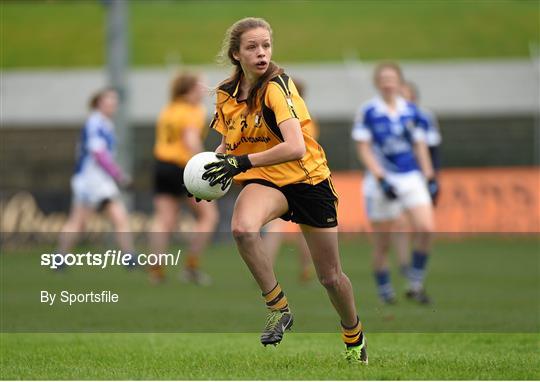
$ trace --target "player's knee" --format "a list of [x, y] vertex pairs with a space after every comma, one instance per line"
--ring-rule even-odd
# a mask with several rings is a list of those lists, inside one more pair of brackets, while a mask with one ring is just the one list
[[428, 222], [422, 222], [415, 227], [415, 231], [419, 234], [423, 234], [428, 235], [433, 233], [434, 231], [434, 227], [432, 223]]
[[339, 272], [332, 272], [325, 274], [319, 275], [319, 280], [321, 284], [322, 285], [328, 290], [333, 290], [337, 289], [340, 283], [341, 273]]
[[231, 225], [231, 229], [234, 239], [239, 243], [245, 242], [249, 240], [253, 240], [259, 233], [260, 227], [250, 221], [246, 219], [234, 219]]
[[375, 243], [375, 249], [374, 253], [375, 257], [383, 256], [383, 257], [387, 255], [390, 249], [391, 242], [390, 238], [386, 240], [380, 240]]

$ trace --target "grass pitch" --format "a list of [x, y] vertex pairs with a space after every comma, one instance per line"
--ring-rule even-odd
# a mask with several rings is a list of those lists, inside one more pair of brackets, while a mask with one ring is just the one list
[[[275, 60], [282, 63], [299, 62], [342, 61], [344, 57], [352, 54], [366, 60], [397, 59], [440, 59], [498, 57], [528, 57], [531, 42], [538, 43], [539, 9], [536, 1], [416, 1], [390, 2], [341, 0], [337, 1], [181, 1], [143, 1], [129, 2], [130, 60], [136, 66], [214, 63], [226, 29], [235, 21], [246, 16], [264, 17], [273, 25], [275, 40]], [[103, 65], [105, 61], [105, 30], [106, 10], [100, 1], [19, 2], [2, 0], [0, 7], [2, 29], [1, 38], [1, 67], [6, 68], [29, 67], [91, 67]]]
[[538, 363], [539, 339], [537, 334], [386, 334], [376, 333], [368, 335], [370, 363], [366, 366], [348, 364], [340, 357], [343, 350], [338, 334], [287, 334], [281, 346], [264, 348], [258, 342], [258, 334], [2, 334], [1, 379], [200, 379], [308, 379], [312, 380], [323, 379], [339, 380], [344, 379], [403, 379], [407, 380], [422, 379], [489, 379], [540, 379], [540, 367]]
[[[503, 237], [487, 236], [467, 239], [447, 238], [436, 241], [427, 287], [437, 303], [428, 308], [403, 301], [391, 308], [382, 307], [377, 301], [369, 268], [369, 246], [364, 239], [342, 240], [341, 246], [344, 268], [353, 282], [361, 316], [367, 329], [370, 363], [367, 367], [346, 364], [342, 358], [343, 346], [339, 337], [336, 317], [322, 288], [315, 282], [308, 285], [299, 285], [297, 261], [294, 248], [286, 244], [278, 261], [277, 273], [296, 315], [295, 326], [278, 347], [261, 347], [258, 339], [264, 320], [264, 309], [259, 292], [230, 244], [214, 246], [207, 255], [204, 266], [214, 277], [215, 285], [207, 289], [182, 285], [174, 278], [175, 270], [170, 268], [168, 283], [150, 288], [143, 272], [127, 272], [123, 269], [103, 270], [91, 277], [84, 270], [70, 269], [65, 274], [50, 273], [35, 265], [37, 257], [4, 250], [0, 258], [2, 262], [2, 333], [0, 337], [0, 377], [4, 379], [372, 379], [540, 379], [540, 366], [537, 361], [540, 350], [538, 239], [534, 237]], [[124, 281], [134, 293], [122, 292], [122, 297], [128, 304], [110, 312], [104, 307], [89, 306], [57, 311], [57, 317], [50, 308], [38, 307], [36, 290], [74, 279], [82, 290], [95, 289], [110, 282], [109, 275], [116, 281], [119, 289]], [[80, 333], [14, 333], [28, 331], [43, 332], [44, 328], [58, 331], [67, 328]], [[117, 330], [131, 333], [82, 333], [86, 331], [109, 332]], [[395, 276], [395, 283], [401, 296], [400, 280]], [[178, 333], [150, 333], [153, 327], [155, 332], [174, 331]], [[42, 248], [29, 251], [39, 253]]]

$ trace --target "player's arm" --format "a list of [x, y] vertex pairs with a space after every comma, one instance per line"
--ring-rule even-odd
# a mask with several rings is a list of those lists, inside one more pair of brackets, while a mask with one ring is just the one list
[[415, 132], [415, 141], [414, 148], [415, 154], [422, 172], [427, 180], [427, 184], [428, 190], [434, 204], [436, 204], [439, 192], [439, 185], [437, 180], [435, 174], [429, 152], [428, 147], [425, 141], [425, 133], [417, 128], [417, 132]]
[[367, 170], [377, 179], [381, 188], [388, 199], [393, 200], [397, 198], [397, 193], [393, 185], [387, 181], [385, 172], [383, 166], [378, 161], [373, 151], [372, 144], [373, 137], [370, 128], [372, 125], [366, 111], [362, 111], [356, 116], [353, 129], [351, 134], [354, 141], [356, 141], [357, 155], [359, 159], [364, 165]]
[[[219, 183], [225, 191], [231, 182], [233, 177], [240, 173], [248, 170], [253, 167], [259, 167], [282, 163], [294, 160], [301, 159], [304, 155], [306, 150], [304, 141], [300, 126], [299, 120], [295, 118], [290, 118], [283, 121], [278, 125], [284, 141], [276, 146], [262, 152], [237, 156], [231, 155], [217, 154], [218, 161], [210, 163], [205, 166], [206, 171], [202, 176], [203, 180], [208, 180], [211, 186]], [[222, 137], [222, 144], [217, 148], [220, 149], [225, 143]]]
[[225, 136], [222, 136], [222, 139], [220, 144], [216, 147], [215, 152], [216, 153], [224, 154], [226, 153]]
[[420, 140], [415, 142], [414, 148], [415, 154], [418, 160], [420, 168], [426, 179], [432, 179], [435, 175], [431, 161], [429, 151], [427, 145], [424, 141]]
[[379, 179], [384, 178], [385, 174], [383, 169], [376, 159], [373, 150], [369, 141], [358, 141], [357, 144], [357, 154], [358, 158], [364, 165], [368, 171], [372, 173], [375, 177]]
[[96, 162], [114, 181], [121, 185], [125, 185], [130, 182], [129, 177], [125, 174], [123, 172], [111, 154], [107, 149], [107, 144], [99, 132], [101, 127], [97, 125], [93, 125], [89, 127], [88, 136], [89, 136], [87, 144], [88, 148]]
[[297, 118], [290, 118], [280, 123], [278, 126], [284, 141], [269, 149], [258, 153], [249, 154], [248, 158], [253, 167], [262, 167], [301, 159], [305, 155], [306, 149], [304, 140], [299, 121]]
[[202, 141], [200, 135], [200, 130], [195, 127], [189, 127], [184, 130], [183, 135], [183, 140], [186, 147], [192, 154], [196, 154], [203, 151], [203, 146]]

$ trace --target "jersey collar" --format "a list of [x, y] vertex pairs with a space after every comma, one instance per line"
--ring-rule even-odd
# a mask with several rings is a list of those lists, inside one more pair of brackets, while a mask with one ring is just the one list
[[[390, 113], [386, 104], [380, 95], [375, 98], [375, 107], [378, 113], [384, 114], [386, 115], [390, 115]], [[399, 96], [398, 96], [396, 100], [396, 110], [398, 115], [400, 115], [404, 113], [407, 109], [407, 101], [403, 98]]]

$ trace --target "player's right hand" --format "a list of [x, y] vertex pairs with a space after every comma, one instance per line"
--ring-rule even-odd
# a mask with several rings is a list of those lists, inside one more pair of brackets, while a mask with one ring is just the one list
[[127, 174], [123, 174], [117, 181], [117, 186], [123, 190], [131, 190], [131, 189], [133, 185], [133, 180], [131, 176]]
[[379, 184], [383, 191], [385, 195], [389, 200], [393, 200], [397, 199], [397, 193], [393, 185], [388, 182], [385, 178], [380, 178], [379, 180]]

